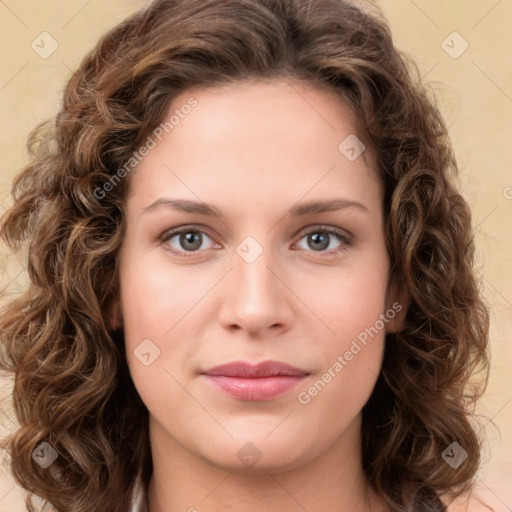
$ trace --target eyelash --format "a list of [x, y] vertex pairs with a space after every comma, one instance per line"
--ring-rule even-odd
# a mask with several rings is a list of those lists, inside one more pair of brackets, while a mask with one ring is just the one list
[[[329, 255], [342, 252], [354, 243], [353, 242], [352, 237], [345, 231], [337, 228], [326, 226], [315, 226], [315, 227], [305, 232], [301, 232], [299, 240], [311, 234], [321, 233], [331, 235], [337, 237], [342, 244], [341, 246], [335, 249], [318, 251], [308, 251], [311, 252], [326, 253]], [[164, 233], [160, 239], [161, 243], [163, 244], [168, 242], [177, 235], [190, 232], [205, 235], [211, 238], [207, 231], [196, 226], [187, 226]], [[202, 250], [188, 251], [180, 251], [170, 248], [168, 250], [174, 254], [184, 258], [192, 257]]]

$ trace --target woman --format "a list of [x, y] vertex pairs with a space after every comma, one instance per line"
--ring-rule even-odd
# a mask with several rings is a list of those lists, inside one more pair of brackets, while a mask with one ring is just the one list
[[[385, 18], [373, 5], [337, 0], [156, 0], [105, 35], [70, 80], [56, 120], [31, 135], [33, 159], [13, 183], [14, 204], [2, 219], [1, 234], [13, 249], [28, 243], [30, 289], [1, 313], [2, 368], [15, 374], [14, 405], [21, 427], [4, 444], [11, 454], [13, 475], [23, 487], [63, 512], [221, 510], [441, 511], [455, 497], [469, 491], [480, 459], [480, 442], [468, 419], [486, 384], [488, 313], [479, 295], [474, 271], [470, 210], [452, 182], [458, 168], [444, 123], [413, 65], [394, 46]], [[479, 369], [484, 377], [478, 384], [469, 380]]]

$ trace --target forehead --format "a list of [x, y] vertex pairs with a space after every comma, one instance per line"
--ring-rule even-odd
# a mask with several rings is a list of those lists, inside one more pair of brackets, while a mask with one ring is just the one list
[[381, 186], [376, 174], [366, 163], [371, 160], [365, 151], [356, 159], [347, 158], [347, 144], [354, 146], [361, 136], [357, 132], [355, 115], [347, 102], [327, 88], [317, 88], [308, 83], [285, 80], [254, 80], [221, 86], [189, 89], [174, 97], [164, 119], [162, 132], [154, 147], [140, 163], [133, 174], [130, 194], [145, 202], [167, 190], [201, 197], [200, 193], [219, 198], [227, 194], [250, 197], [256, 202], [264, 196], [273, 200], [286, 197], [296, 201], [310, 192], [327, 193], [333, 188], [345, 188], [349, 194], [366, 195], [373, 190], [373, 199], [378, 199]]
[[[303, 138], [317, 143], [320, 138], [339, 132], [356, 133], [356, 117], [347, 100], [327, 86], [314, 86], [310, 83], [302, 80], [282, 79], [248, 79], [227, 85], [189, 89], [174, 97], [169, 106], [166, 119], [170, 119], [173, 113], [177, 113], [193, 98], [197, 100], [198, 106], [173, 129], [174, 139], [178, 142], [181, 135], [187, 137], [191, 131], [204, 142], [211, 141], [217, 146], [221, 140], [234, 142], [244, 137], [244, 145], [248, 146], [252, 140], [255, 146], [260, 142], [268, 142], [269, 135], [277, 131], [279, 135], [278, 142], [292, 138], [299, 141]], [[186, 125], [190, 130], [183, 130]]]

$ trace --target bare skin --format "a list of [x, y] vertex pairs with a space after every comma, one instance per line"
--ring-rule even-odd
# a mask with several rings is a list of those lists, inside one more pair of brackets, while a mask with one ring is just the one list
[[[362, 469], [360, 428], [362, 408], [370, 397], [382, 364], [385, 334], [396, 329], [399, 314], [356, 350], [353, 343], [364, 330], [375, 325], [398, 299], [388, 294], [389, 260], [385, 245], [383, 217], [383, 186], [362, 155], [352, 161], [337, 147], [349, 134], [356, 134], [354, 115], [342, 100], [323, 90], [285, 81], [255, 81], [227, 87], [190, 90], [173, 99], [168, 116], [193, 96], [198, 105], [164, 136], [133, 172], [126, 207], [127, 230], [120, 257], [120, 309], [125, 332], [126, 354], [133, 381], [150, 414], [150, 433], [154, 470], [148, 493], [149, 512], [271, 512], [294, 511], [381, 512], [388, 510], [369, 488]], [[267, 360], [283, 361], [306, 371], [308, 375], [284, 395], [268, 400], [243, 400], [220, 392], [201, 372], [216, 365], [242, 360], [255, 364]], [[159, 199], [182, 199], [210, 204], [222, 212], [222, 218], [177, 210]], [[289, 209], [314, 201], [327, 201], [341, 198], [341, 209], [290, 216]], [[149, 365], [142, 364], [134, 352], [144, 339], [152, 360], [157, 346], [160, 353]], [[168, 232], [181, 227], [190, 239]], [[324, 232], [328, 228], [341, 229], [341, 236]], [[316, 392], [311, 390], [320, 379], [324, 384]], [[334, 368], [339, 356], [345, 361]]]

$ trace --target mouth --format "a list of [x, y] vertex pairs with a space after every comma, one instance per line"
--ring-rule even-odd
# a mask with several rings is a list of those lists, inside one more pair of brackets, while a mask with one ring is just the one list
[[288, 364], [276, 361], [265, 361], [256, 365], [240, 361], [213, 367], [202, 373], [207, 382], [223, 393], [237, 399], [251, 401], [257, 401], [272, 400], [285, 394], [301, 383], [310, 373]]

